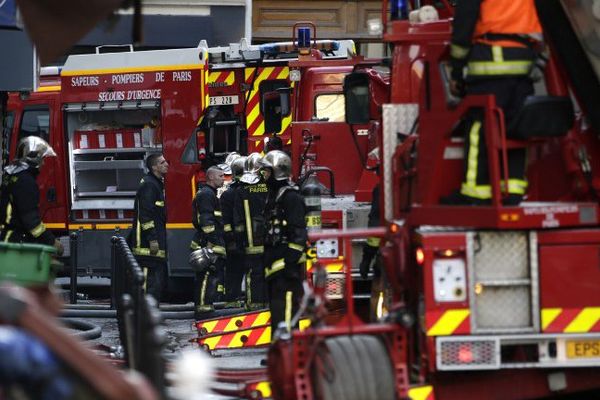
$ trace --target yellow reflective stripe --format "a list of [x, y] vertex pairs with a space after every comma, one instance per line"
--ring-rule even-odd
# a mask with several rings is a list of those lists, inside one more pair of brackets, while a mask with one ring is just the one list
[[201, 306], [205, 306], [205, 302], [204, 302], [206, 295], [206, 291], [209, 274], [205, 274], [203, 279], [200, 294], [199, 305]]
[[562, 310], [561, 308], [547, 308], [541, 310], [541, 315], [542, 331], [546, 330], [547, 327], [561, 314]]
[[[524, 180], [518, 179], [509, 179], [508, 182], [508, 193], [515, 194], [519, 194], [524, 195], [528, 186], [528, 182]], [[501, 183], [501, 187], [503, 188], [505, 187], [505, 183], [503, 180]]]
[[472, 126], [470, 130], [469, 137], [469, 144], [467, 164], [466, 184], [470, 186], [476, 186], [477, 173], [478, 165], [478, 157], [481, 122], [479, 121], [475, 121]]
[[265, 277], [267, 277], [271, 275], [284, 269], [285, 265], [285, 262], [283, 258], [282, 258], [273, 262], [271, 266], [266, 268], [265, 271]]
[[201, 227], [202, 231], [207, 234], [215, 231], [215, 229], [216, 229], [214, 225], [207, 225], [209, 226], [205, 226]]
[[451, 335], [460, 325], [465, 319], [469, 317], [470, 313], [469, 309], [452, 309], [446, 311], [441, 317], [427, 332], [427, 336], [438, 336]]
[[150, 250], [151, 249], [147, 248], [134, 247], [132, 251], [134, 255], [151, 256], [163, 258], [165, 258], [166, 254], [164, 250], [159, 250], [155, 255], [151, 254]]
[[585, 307], [575, 318], [564, 330], [565, 333], [578, 333], [589, 332], [592, 327], [597, 323], [600, 318], [600, 307]]
[[232, 227], [231, 224], [225, 224], [224, 227], [224, 232], [230, 232], [232, 231]]
[[304, 251], [304, 246], [296, 244], [297, 243], [288, 243], [288, 247], [290, 248], [301, 252]]
[[307, 261], [307, 257], [305, 253], [303, 253], [297, 262], [298, 263], [303, 263]]
[[191, 249], [194, 250], [199, 249], [201, 246], [196, 242], [192, 240], [190, 246]]
[[164, 201], [156, 201], [155, 204], [156, 206], [160, 207], [164, 207]]
[[155, 228], [155, 226], [154, 221], [149, 221], [149, 222], [141, 224], [142, 231], [143, 230], [148, 230], [154, 228]]
[[136, 246], [139, 246], [141, 243], [141, 227], [139, 219], [139, 212], [138, 215], [136, 222], [137, 222], [136, 227]]
[[491, 50], [492, 50], [493, 61], [496, 63], [503, 62], [504, 60], [503, 54], [503, 50], [501, 46], [500, 46], [494, 45], [496, 46], [492, 46]]
[[292, 292], [290, 291], [286, 291], [285, 315], [285, 323], [288, 330], [289, 331], [291, 331], [292, 309]]
[[368, 237], [367, 240], [367, 245], [373, 247], [379, 247], [381, 240], [381, 238], [377, 237]]
[[220, 211], [215, 210], [214, 213], [214, 215], [220, 217], [222, 216], [222, 212]]
[[33, 237], [37, 238], [43, 234], [46, 230], [45, 224], [41, 223], [29, 231], [31, 233]]
[[470, 48], [461, 46], [455, 44], [451, 44], [450, 49], [450, 56], [456, 59], [462, 59], [466, 58], [470, 50]]
[[410, 388], [408, 391], [408, 396], [410, 400], [426, 400], [431, 399], [433, 400], [432, 393], [433, 395], [433, 386], [424, 386], [420, 387]]
[[255, 254], [262, 254], [264, 251], [264, 246], [249, 246], [245, 248], [245, 253], [248, 254], [252, 255]]
[[12, 218], [12, 204], [9, 202], [7, 205], [6, 211], [6, 215], [5, 224], [9, 224]]
[[246, 229], [249, 248], [253, 246], [253, 241], [252, 228], [250, 214], [249, 206], [249, 202], [246, 198], [243, 202], [244, 202], [244, 211], [245, 215]]
[[4, 241], [5, 242], [9, 242], [10, 237], [12, 236], [13, 232], [12, 230], [9, 230], [6, 235]]
[[209, 243], [210, 247], [213, 251], [214, 253], [218, 254], [225, 255], [226, 253], [225, 247], [212, 244], [213, 243]]
[[[461, 193], [464, 195], [480, 199], [487, 199], [491, 198], [491, 185], [471, 185], [463, 183], [461, 187]], [[512, 194], [525, 195], [528, 185], [527, 181], [519, 179], [508, 179], [508, 193]], [[505, 187], [505, 181], [501, 181], [501, 188], [504, 189]]]
[[244, 232], [245, 228], [243, 225], [239, 225], [234, 228], [234, 230], [237, 232]]
[[532, 66], [532, 61], [505, 61], [501, 62], [487, 61], [474, 61], [468, 63], [468, 74], [477, 76], [478, 75], [528, 75]]

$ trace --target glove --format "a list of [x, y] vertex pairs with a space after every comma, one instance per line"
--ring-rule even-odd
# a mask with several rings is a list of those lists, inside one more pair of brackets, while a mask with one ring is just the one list
[[450, 77], [449, 88], [452, 95], [459, 97], [465, 97], [465, 89], [464, 72], [465, 60], [462, 60], [451, 58], [450, 63], [451, 70]]
[[159, 249], [159, 244], [157, 240], [151, 240], [149, 243], [150, 250], [150, 254], [152, 255], [156, 255], [158, 253]]
[[60, 241], [61, 240], [55, 239], [53, 246], [57, 250], [57, 254], [58, 256], [62, 256], [64, 252], [64, 247]]

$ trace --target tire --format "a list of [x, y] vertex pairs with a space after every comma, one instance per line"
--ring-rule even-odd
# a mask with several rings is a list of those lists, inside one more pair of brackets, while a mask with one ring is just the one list
[[316, 398], [323, 400], [369, 400], [373, 399], [382, 400], [395, 400], [395, 381], [393, 369], [384, 344], [376, 336], [362, 335], [355, 336], [343, 336], [326, 339], [325, 343], [316, 356], [317, 362], [322, 368], [313, 368], [313, 385]]

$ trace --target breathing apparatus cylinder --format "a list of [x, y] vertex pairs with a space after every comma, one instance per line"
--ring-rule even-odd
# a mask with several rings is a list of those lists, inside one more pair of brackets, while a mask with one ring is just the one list
[[321, 229], [321, 186], [315, 174], [311, 174], [303, 185], [301, 192], [304, 198], [306, 209], [306, 224], [309, 231]]

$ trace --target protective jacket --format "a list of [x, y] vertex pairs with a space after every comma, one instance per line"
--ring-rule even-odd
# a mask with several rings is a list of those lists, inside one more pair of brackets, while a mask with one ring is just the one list
[[541, 36], [541, 28], [533, 0], [461, 0], [457, 5], [455, 11], [451, 48], [452, 77], [457, 80], [462, 78], [463, 66], [467, 65], [467, 76], [472, 78], [483, 77], [528, 75], [532, 69]]
[[235, 192], [240, 186], [240, 181], [234, 181], [229, 186], [222, 194], [220, 198], [220, 202], [222, 213], [222, 218], [225, 242], [226, 244], [227, 250], [242, 250], [241, 246], [239, 249], [235, 246], [236, 243], [233, 228], [234, 226], [233, 219]]
[[268, 193], [268, 189], [266, 184], [261, 180], [256, 183], [241, 183], [239, 187], [235, 192], [234, 199], [233, 216], [234, 232], [236, 240], [242, 243], [247, 255], [261, 254], [264, 252], [265, 220], [264, 214]]
[[193, 215], [192, 220], [196, 232], [190, 246], [192, 250], [202, 247], [208, 246], [217, 254], [224, 256], [226, 253], [225, 248], [224, 233], [222, 217], [221, 206], [217, 197], [217, 190], [209, 185], [202, 185], [196, 194], [192, 206]]
[[[151, 173], [149, 173], [142, 178], [136, 196], [134, 206], [134, 213], [135, 217], [130, 235], [130, 243], [134, 255], [166, 260], [167, 252], [166, 227], [166, 211], [164, 189], [164, 182]], [[159, 250], [157, 254], [150, 254], [150, 248], [149, 243], [154, 240], [158, 241], [159, 246]]]
[[267, 261], [265, 273], [267, 279], [280, 272], [284, 271], [291, 276], [301, 277], [304, 271], [297, 265], [305, 261], [304, 253], [308, 237], [305, 218], [306, 212], [304, 200], [297, 187], [287, 184], [278, 189], [274, 196], [270, 196], [267, 206], [267, 235], [266, 240], [267, 250]]
[[39, 207], [40, 194], [36, 179], [38, 171], [22, 161], [18, 161], [4, 168], [4, 175], [2, 181], [0, 203], [0, 240], [8, 242], [22, 242], [54, 245], [55, 236], [47, 230], [40, 216]]

